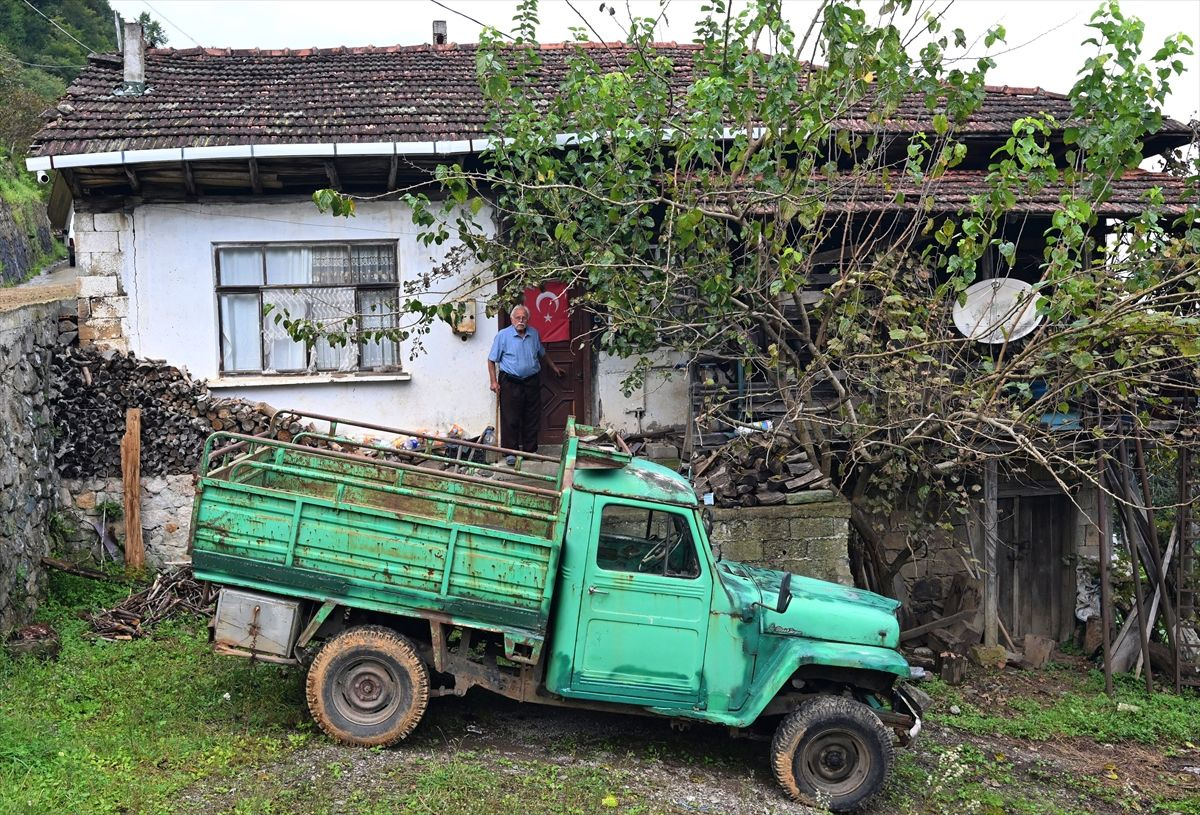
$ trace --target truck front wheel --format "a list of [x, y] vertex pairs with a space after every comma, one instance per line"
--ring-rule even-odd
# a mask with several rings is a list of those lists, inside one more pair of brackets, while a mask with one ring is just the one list
[[426, 708], [429, 694], [428, 670], [408, 639], [383, 626], [359, 626], [339, 633], [322, 646], [309, 669], [306, 688], [308, 704], [314, 719], [324, 732], [337, 741], [360, 746], [386, 746], [405, 738], [416, 728]]
[[883, 787], [893, 761], [892, 736], [868, 707], [851, 699], [834, 696], [821, 696], [807, 701], [782, 721], [776, 730], [771, 747], [772, 769], [777, 780], [791, 798], [812, 805], [822, 806], [836, 812], [850, 812], [861, 808]]

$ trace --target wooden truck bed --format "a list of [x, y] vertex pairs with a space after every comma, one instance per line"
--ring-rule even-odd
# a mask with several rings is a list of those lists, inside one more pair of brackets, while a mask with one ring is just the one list
[[328, 433], [304, 433], [293, 442], [221, 432], [209, 439], [202, 461], [192, 520], [193, 561], [197, 578], [317, 601], [435, 619], [503, 633], [534, 659], [544, 640], [570, 493], [563, 485], [567, 456], [559, 463], [558, 475], [511, 479], [486, 465], [455, 462], [432, 453], [414, 452], [406, 462], [391, 446], [354, 442], [337, 434], [333, 423]]

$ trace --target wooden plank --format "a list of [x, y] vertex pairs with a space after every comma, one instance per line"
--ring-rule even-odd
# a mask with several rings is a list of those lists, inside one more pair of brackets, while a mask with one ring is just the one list
[[934, 630], [950, 626], [956, 623], [968, 620], [976, 614], [975, 608], [961, 610], [955, 613], [930, 622], [903, 631], [900, 635], [900, 642], [908, 641]]
[[1111, 698], [1113, 694], [1111, 636], [1112, 624], [1112, 609], [1110, 568], [1111, 546], [1109, 506], [1109, 494], [1104, 490], [1106, 465], [1103, 447], [1098, 444], [1096, 481], [1098, 485], [1097, 510], [1097, 521], [1099, 536], [1099, 563], [1101, 598], [1100, 602], [1101, 614], [1101, 636], [1106, 694]]
[[140, 438], [141, 410], [137, 408], [129, 408], [126, 412], [126, 429], [120, 445], [124, 506], [124, 515], [126, 531], [125, 540], [125, 564], [127, 569], [141, 569], [145, 566], [144, 550], [140, 517]]
[[998, 644], [998, 595], [999, 591], [998, 568], [998, 501], [997, 496], [998, 480], [996, 460], [992, 459], [985, 464], [984, 481], [983, 513], [985, 590], [984, 595], [984, 645], [992, 648]]
[[252, 189], [256, 195], [263, 195], [263, 183], [259, 172], [259, 168], [256, 158], [249, 158], [249, 171]]

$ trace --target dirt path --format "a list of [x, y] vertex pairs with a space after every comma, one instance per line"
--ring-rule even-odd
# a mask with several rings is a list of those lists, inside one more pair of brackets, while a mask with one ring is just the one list
[[30, 305], [54, 302], [76, 297], [78, 269], [67, 266], [64, 262], [52, 267], [42, 274], [26, 282], [16, 286], [0, 288], [0, 313]]
[[[186, 811], [200, 815], [268, 811], [338, 815], [368, 812], [513, 812], [720, 813], [724, 815], [782, 815], [815, 811], [786, 800], [769, 773], [766, 741], [731, 738], [724, 729], [699, 725], [680, 731], [660, 719], [523, 706], [481, 693], [433, 701], [423, 723], [406, 743], [388, 750], [366, 750], [331, 744], [320, 737], [283, 758], [242, 773], [226, 787], [195, 788], [182, 796]], [[1200, 793], [1200, 775], [1190, 775], [1200, 763], [1200, 753], [1170, 756], [1141, 745], [1100, 745], [1085, 739], [1034, 741], [972, 735], [930, 723], [914, 750], [904, 751], [884, 793], [867, 812], [871, 815], [914, 815], [918, 813], [1070, 813], [1108, 815], [1153, 810], [1155, 803]], [[377, 802], [381, 809], [364, 808], [363, 801]]]

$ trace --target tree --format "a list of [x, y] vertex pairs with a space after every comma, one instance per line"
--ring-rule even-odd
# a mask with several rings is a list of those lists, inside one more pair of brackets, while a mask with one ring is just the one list
[[148, 12], [143, 12], [138, 16], [137, 21], [142, 27], [143, 33], [143, 37], [148, 47], [152, 48], [162, 46], [168, 44], [168, 38], [160, 23], [152, 18]]
[[[788, 412], [776, 430], [780, 443], [800, 446], [850, 502], [871, 582], [883, 587], [930, 530], [914, 525], [908, 553], [888, 561], [877, 520], [897, 508], [913, 510], [929, 524], [943, 524], [966, 506], [984, 462], [998, 459], [1042, 471], [1065, 488], [1094, 478], [1097, 443], [1128, 432], [1160, 433], [1152, 414], [1194, 404], [1200, 329], [1197, 210], [1168, 216], [1161, 190], [1149, 191], [1143, 214], [1107, 228], [1100, 214], [1116, 180], [1141, 162], [1145, 137], [1159, 129], [1170, 78], [1183, 72], [1191, 41], [1176, 35], [1146, 59], [1141, 51], [1142, 25], [1109, 1], [1097, 11], [1069, 122], [1036, 115], [1014, 122], [1011, 138], [990, 156], [971, 152], [966, 125], [983, 100], [989, 58], [958, 69], [948, 58], [969, 42], [965, 31], [943, 32], [937, 14], [914, 15], [910, 0], [890, 2], [875, 23], [856, 2], [829, 0], [803, 33], [792, 30], [775, 0], [763, 0], [736, 14], [727, 0], [716, 0], [695, 33], [700, 49], [689, 80], [652, 44], [653, 20], [632, 19], [627, 47], [615, 55], [591, 46], [571, 52], [560, 88], [550, 91], [536, 79], [543, 57], [535, 39], [536, 1], [521, 4], [512, 41], [487, 31], [476, 58], [494, 139], [483, 166], [439, 167], [444, 200], [407, 195], [430, 242], [456, 236], [490, 271], [501, 303], [548, 279], [563, 280], [585, 293], [576, 305], [596, 313], [600, 349], [643, 363], [660, 347], [732, 359], [775, 390]], [[953, 330], [953, 307], [984, 270], [1030, 277], [1040, 326], [1019, 341], [982, 345]], [[948, 173], [973, 163], [986, 168], [986, 182], [958, 212], [936, 205]], [[1034, 236], [1012, 228], [1021, 201], [1036, 194], [1058, 201], [1053, 214]], [[485, 200], [498, 211], [502, 228], [491, 236], [471, 217]], [[317, 203], [349, 215], [354, 202], [322, 190]], [[1078, 419], [1057, 427], [1042, 418], [1070, 411]], [[415, 301], [407, 307], [425, 320], [439, 313]], [[989, 46], [1004, 36], [995, 28], [984, 37]], [[576, 134], [565, 149], [555, 138]]]

